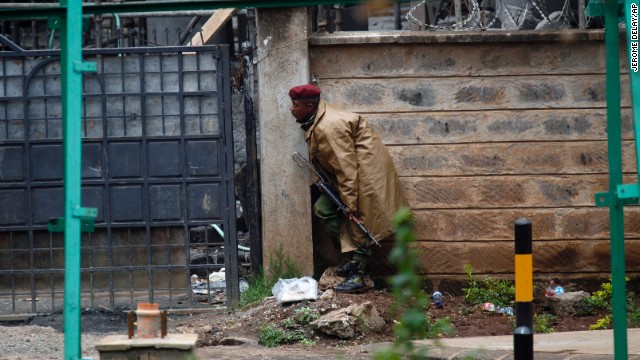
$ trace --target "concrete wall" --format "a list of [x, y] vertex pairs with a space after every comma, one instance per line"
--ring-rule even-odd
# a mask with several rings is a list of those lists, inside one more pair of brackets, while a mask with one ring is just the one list
[[[514, 267], [513, 225], [516, 219], [527, 216], [533, 223], [534, 276], [538, 279], [557, 278], [561, 283], [608, 276], [610, 268], [608, 208], [595, 208], [594, 192], [607, 190], [608, 179], [604, 56], [603, 32], [565, 32], [473, 33], [339, 33], [315, 36], [309, 40], [309, 56], [312, 76], [317, 77], [326, 100], [361, 114], [371, 121], [382, 137], [394, 159], [413, 210], [425, 274], [433, 281], [464, 279], [465, 264], [471, 264], [474, 274], [512, 276]], [[625, 65], [621, 63], [625, 183], [637, 181], [630, 110], [628, 73], [624, 75]], [[627, 273], [636, 278], [640, 269], [640, 212], [637, 207], [626, 207]], [[373, 268], [378, 274], [391, 271], [380, 258]]]
[[291, 104], [288, 94], [290, 87], [309, 82], [309, 69], [307, 40], [308, 16], [305, 8], [288, 8], [286, 9], [258, 9], [258, 20], [258, 63], [259, 91], [260, 147], [262, 203], [263, 251], [264, 268], [268, 273], [270, 260], [276, 258], [276, 252], [282, 249], [283, 254], [291, 258], [305, 274], [312, 274], [313, 256], [311, 236], [311, 209], [309, 191], [304, 176], [290, 156], [293, 151], [306, 152], [303, 135], [289, 111]]

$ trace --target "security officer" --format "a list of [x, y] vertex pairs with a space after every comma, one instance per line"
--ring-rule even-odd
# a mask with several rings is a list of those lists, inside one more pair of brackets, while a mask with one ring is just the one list
[[[392, 217], [400, 207], [409, 207], [390, 155], [378, 135], [365, 119], [358, 114], [335, 108], [320, 98], [321, 90], [313, 85], [307, 84], [290, 88], [289, 95], [292, 101], [291, 112], [304, 133], [305, 140], [309, 148], [310, 160], [317, 170], [326, 175], [348, 210], [347, 219], [355, 216], [360, 219], [376, 239], [381, 240], [392, 238]], [[333, 288], [339, 292], [359, 292], [365, 290], [364, 276], [368, 259], [371, 255], [370, 240], [352, 221], [347, 221], [338, 214], [336, 205], [324, 194], [314, 203], [314, 215], [318, 217], [326, 231], [334, 238], [339, 239], [342, 253], [350, 253], [351, 260], [337, 267], [336, 274], [347, 279]]]

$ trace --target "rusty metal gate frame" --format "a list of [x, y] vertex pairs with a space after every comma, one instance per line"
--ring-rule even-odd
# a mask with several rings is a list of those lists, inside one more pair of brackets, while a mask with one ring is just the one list
[[[191, 276], [198, 273], [202, 279], [224, 267], [226, 271], [226, 298], [237, 301], [239, 295], [233, 156], [229, 56], [228, 45], [220, 46], [89, 49], [83, 50], [83, 57], [96, 59], [99, 69], [97, 74], [85, 75], [83, 121], [83, 163], [82, 172], [83, 206], [99, 207], [94, 233], [82, 233], [82, 308], [132, 308], [137, 301], [159, 302], [165, 308], [188, 308], [211, 304], [213, 289], [205, 283], [198, 296], [192, 291]], [[62, 234], [47, 232], [47, 219], [62, 215], [62, 140], [56, 129], [61, 117], [57, 112], [59, 72], [59, 50], [23, 50], [0, 35], [0, 41], [13, 50], [0, 52], [0, 155], [0, 278], [4, 284], [0, 289], [0, 314], [33, 313], [58, 311], [63, 304], [64, 242]], [[223, 232], [224, 265], [211, 260], [211, 254], [223, 244], [203, 232], [198, 243], [192, 243], [190, 238], [193, 228], [209, 229], [214, 225]], [[138, 117], [125, 113], [132, 96], [140, 99]], [[105, 60], [111, 58], [121, 65], [120, 72], [105, 73]], [[196, 265], [190, 263], [191, 253], [197, 249], [204, 253], [204, 262]], [[151, 118], [161, 121], [161, 134], [148, 134]], [[107, 93], [108, 81], [121, 81], [122, 93]], [[177, 102], [180, 114], [165, 114], [165, 102]], [[200, 69], [200, 60], [210, 55], [214, 60], [215, 68]], [[20, 62], [20, 73], [6, 74], [9, 62]], [[135, 264], [131, 261], [140, 252], [146, 252], [146, 264]], [[179, 128], [177, 135], [166, 128], [165, 120], [170, 118]], [[181, 235], [181, 259], [171, 240]], [[146, 59], [156, 59], [157, 70], [150, 74]], [[121, 120], [124, 133], [111, 133], [116, 128], [110, 125]], [[32, 83], [40, 83], [42, 93], [30, 93]], [[139, 85], [126, 82], [125, 76], [140, 77]], [[22, 85], [22, 94], [12, 94], [12, 84]], [[148, 93], [147, 85], [155, 81], [161, 88]], [[14, 115], [21, 107], [24, 117], [20, 133], [20, 120]], [[162, 283], [154, 274], [165, 272], [168, 283]], [[162, 88], [172, 81], [177, 81], [178, 90]], [[92, 133], [91, 124], [99, 123], [94, 130], [101, 127], [102, 136]], [[127, 72], [132, 63], [137, 63], [139, 74]], [[172, 68], [162, 61], [171, 58], [178, 68]], [[122, 112], [121, 117], [110, 115], [119, 105]], [[123, 262], [119, 254], [128, 255], [129, 263]], [[126, 133], [127, 129], [140, 132], [132, 136]], [[216, 76], [212, 84], [204, 75]], [[211, 127], [213, 117], [217, 117], [217, 127]], [[141, 238], [145, 239], [142, 245], [132, 246]], [[128, 282], [129, 286], [121, 287], [120, 282]]]

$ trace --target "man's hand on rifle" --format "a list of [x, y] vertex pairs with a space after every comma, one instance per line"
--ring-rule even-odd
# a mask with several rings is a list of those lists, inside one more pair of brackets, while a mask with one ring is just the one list
[[364, 226], [358, 216], [357, 212], [353, 211], [354, 212], [349, 212], [344, 215], [349, 221], [348, 226], [351, 239], [358, 247], [366, 247], [368, 243], [368, 239], [367, 235], [360, 226]]
[[367, 237], [373, 241], [376, 245], [380, 246], [379, 242], [374, 237], [357, 216], [357, 211], [351, 211], [344, 203], [320, 174], [304, 157], [297, 152], [293, 152], [292, 157], [300, 168], [309, 170], [313, 172], [317, 178], [317, 180], [312, 179], [311, 174], [305, 171], [304, 174], [310, 180], [319, 188], [321, 192], [328, 196], [332, 202], [338, 206], [338, 208], [350, 222], [350, 225], [356, 227], [360, 230], [356, 232], [359, 237]]

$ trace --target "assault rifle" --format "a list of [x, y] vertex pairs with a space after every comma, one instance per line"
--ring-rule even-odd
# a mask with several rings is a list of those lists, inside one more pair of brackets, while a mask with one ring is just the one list
[[[347, 212], [347, 207], [337, 194], [333, 190], [330, 185], [320, 174], [313, 165], [308, 162], [303, 156], [297, 152], [293, 152], [292, 157], [297, 164], [303, 171], [306, 177], [310, 179], [319, 189], [323, 193], [328, 196], [333, 203], [338, 206], [338, 211], [342, 212], [342, 214], [357, 225], [361, 231], [365, 233], [369, 239], [371, 239], [376, 245], [381, 246], [380, 244], [355, 214]], [[317, 179], [318, 180], [313, 179], [308, 171], [304, 171], [305, 167], [314, 173]]]

